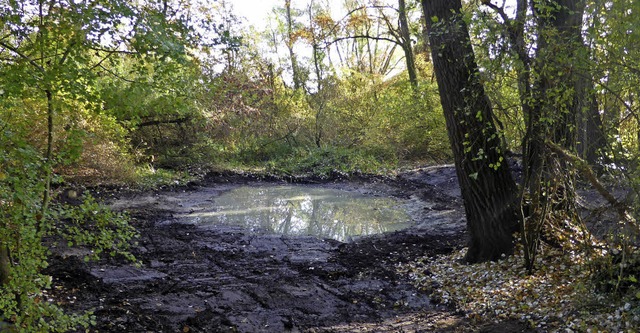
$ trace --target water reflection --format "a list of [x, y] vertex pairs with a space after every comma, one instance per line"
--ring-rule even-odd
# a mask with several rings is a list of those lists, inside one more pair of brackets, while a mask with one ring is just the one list
[[312, 235], [322, 238], [331, 238], [342, 241], [348, 241], [352, 236], [376, 234], [406, 228], [410, 223], [410, 218], [400, 202], [390, 197], [375, 197], [339, 190], [305, 186], [263, 186], [261, 187], [240, 187], [213, 198], [214, 203], [210, 211], [203, 211], [190, 214], [188, 217], [196, 223], [218, 225], [238, 225], [243, 226], [255, 232], [291, 235]]

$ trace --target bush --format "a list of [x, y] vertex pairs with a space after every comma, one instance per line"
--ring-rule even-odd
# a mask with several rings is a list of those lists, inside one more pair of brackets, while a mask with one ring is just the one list
[[270, 160], [267, 164], [267, 171], [277, 174], [294, 175], [313, 175], [321, 177], [327, 177], [359, 173], [384, 173], [395, 167], [394, 162], [367, 152], [342, 148], [330, 147], [325, 148], [303, 149], [296, 150], [293, 154], [276, 159]]
[[81, 326], [87, 328], [92, 322], [92, 313], [76, 315], [67, 314], [47, 299], [45, 290], [51, 287], [51, 278], [42, 273], [48, 262], [48, 249], [43, 240], [50, 237], [63, 237], [74, 245], [92, 246], [96, 257], [105, 251], [111, 254], [122, 253], [129, 259], [134, 259], [127, 250], [130, 241], [135, 235], [125, 216], [113, 213], [90, 197], [86, 197], [84, 203], [77, 207], [61, 206], [50, 210], [45, 203], [43, 197], [45, 186], [42, 179], [46, 177], [48, 165], [44, 163], [41, 153], [26, 140], [25, 132], [18, 131], [19, 126], [11, 130], [0, 121], [0, 146], [5, 147], [0, 153], [0, 286], [0, 319], [11, 322], [10, 329], [19, 332], [62, 332]]

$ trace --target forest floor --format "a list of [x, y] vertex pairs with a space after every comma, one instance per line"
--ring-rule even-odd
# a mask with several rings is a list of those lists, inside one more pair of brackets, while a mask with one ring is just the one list
[[184, 187], [161, 191], [141, 193], [108, 192], [101, 197], [116, 209], [128, 211], [141, 236], [132, 251], [140, 261], [138, 267], [115, 258], [93, 263], [84, 263], [81, 252], [59, 246], [53, 249], [55, 255], [47, 272], [54, 277], [50, 296], [71, 312], [94, 311], [98, 324], [90, 329], [95, 332], [479, 332], [525, 332], [527, 327], [515, 321], [485, 324], [472, 323], [462, 314], [431, 301], [429, 294], [416, 288], [409, 277], [398, 270], [398, 265], [428, 256], [447, 254], [464, 246], [466, 236], [463, 207], [453, 167], [442, 166], [407, 171], [394, 178], [367, 176], [346, 180], [328, 180], [298, 179], [299, 182], [369, 194], [397, 197], [412, 202], [415, 225], [401, 231], [359, 238], [349, 243], [306, 237], [250, 234], [238, 227], [211, 227], [178, 223], [176, 217], [190, 208], [184, 203], [201, 195], [211, 196], [242, 184], [257, 185], [282, 181], [230, 174], [216, 174]]

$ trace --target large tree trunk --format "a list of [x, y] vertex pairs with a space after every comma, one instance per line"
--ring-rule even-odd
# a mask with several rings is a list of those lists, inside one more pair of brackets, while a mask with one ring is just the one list
[[475, 61], [468, 30], [461, 13], [461, 0], [422, 0], [430, 41], [435, 72], [449, 136], [455, 160], [456, 171], [464, 202], [470, 241], [466, 261], [477, 262], [499, 259], [503, 254], [511, 254], [513, 250], [513, 233], [517, 228], [520, 217], [518, 192], [505, 158], [500, 135], [495, 126], [490, 102], [478, 77], [479, 72]]
[[[577, 214], [575, 207], [574, 177], [568, 169], [565, 161], [559, 158], [549, 150], [548, 145], [554, 144], [570, 152], [576, 151], [578, 116], [584, 109], [587, 90], [583, 84], [585, 69], [581, 64], [580, 57], [587, 57], [580, 52], [583, 48], [581, 32], [584, 2], [580, 0], [533, 0], [538, 33], [536, 58], [533, 66], [535, 77], [532, 87], [531, 112], [528, 121], [524, 159], [525, 167], [524, 184], [529, 200], [529, 216], [524, 222], [522, 232], [525, 251], [525, 259], [528, 270], [532, 271], [543, 230], [565, 230]], [[545, 233], [549, 243], [560, 245], [553, 232]]]
[[533, 182], [537, 181], [535, 176], [541, 172], [540, 168], [544, 159], [544, 140], [551, 140], [555, 143], [570, 151], [575, 151], [577, 139], [576, 133], [577, 117], [583, 105], [582, 101], [583, 95], [576, 92], [587, 91], [580, 87], [584, 79], [575, 74], [581, 71], [575, 60], [582, 45], [581, 32], [582, 17], [584, 10], [584, 3], [579, 0], [534, 0], [534, 14], [537, 20], [538, 32], [537, 38], [538, 44], [534, 68], [537, 75], [533, 84], [533, 104], [527, 130], [527, 137], [529, 145], [526, 150], [525, 157], [530, 159], [527, 176], [533, 178]]

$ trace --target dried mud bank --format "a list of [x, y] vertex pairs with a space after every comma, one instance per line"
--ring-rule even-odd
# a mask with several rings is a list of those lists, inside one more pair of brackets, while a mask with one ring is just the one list
[[[464, 244], [464, 215], [453, 168], [446, 166], [407, 171], [393, 180], [366, 176], [356, 180], [324, 181], [315, 185], [374, 195], [398, 197], [406, 200], [414, 225], [402, 231], [359, 238], [348, 243], [303, 236], [296, 237], [252, 234], [239, 227], [211, 227], [180, 223], [178, 217], [194, 208], [194, 203], [241, 185], [257, 186], [274, 180], [258, 180], [238, 176], [218, 175], [186, 188], [160, 192], [115, 196], [108, 201], [114, 208], [128, 211], [141, 236], [134, 252], [141, 263], [139, 267], [115, 260], [84, 264], [77, 254], [60, 250], [48, 270], [54, 276], [54, 295], [71, 311], [94, 310], [97, 319], [96, 332], [434, 332], [453, 332], [467, 325], [461, 317], [431, 302], [428, 295], [414, 288], [407, 277], [396, 273], [396, 265], [423, 256], [447, 253]], [[498, 331], [521, 331], [520, 327], [504, 323]]]

